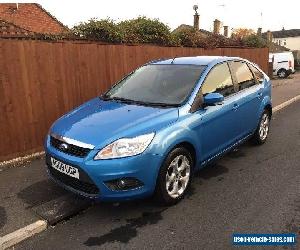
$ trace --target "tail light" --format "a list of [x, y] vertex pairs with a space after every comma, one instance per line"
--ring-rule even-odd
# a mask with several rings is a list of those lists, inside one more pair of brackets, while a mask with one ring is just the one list
[[290, 59], [289, 61], [289, 67], [291, 68], [292, 67], [292, 63]]

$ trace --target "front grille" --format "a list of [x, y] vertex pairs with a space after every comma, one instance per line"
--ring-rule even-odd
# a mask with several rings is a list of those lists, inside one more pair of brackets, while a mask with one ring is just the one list
[[[83, 148], [75, 145], [69, 144], [58, 139], [52, 136], [50, 136], [50, 142], [51, 146], [52, 146], [58, 150], [65, 153], [69, 155], [76, 156], [82, 158], [86, 157], [91, 150], [87, 148]], [[60, 147], [62, 144], [66, 144], [67, 145], [67, 149], [64, 149]]]
[[[99, 194], [99, 190], [97, 186], [91, 182], [91, 183], [80, 180], [69, 176], [65, 174], [58, 171], [47, 164], [48, 166], [49, 171], [53, 178], [56, 179], [61, 182], [67, 186], [74, 188], [76, 190], [78, 190], [87, 194], [94, 195], [95, 195]], [[83, 173], [82, 171], [81, 171], [80, 172], [81, 177]]]

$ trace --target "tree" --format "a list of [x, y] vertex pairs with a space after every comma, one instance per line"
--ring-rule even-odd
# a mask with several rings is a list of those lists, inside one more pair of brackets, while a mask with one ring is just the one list
[[254, 30], [245, 28], [237, 28], [239, 29], [234, 29], [233, 34], [232, 32], [232, 37], [236, 39], [238, 38], [243, 39], [247, 37], [255, 34]]

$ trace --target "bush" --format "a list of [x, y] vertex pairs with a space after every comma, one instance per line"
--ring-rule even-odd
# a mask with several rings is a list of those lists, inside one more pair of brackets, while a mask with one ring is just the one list
[[111, 43], [141, 44], [146, 43], [167, 46], [199, 47], [206, 48], [211, 48], [232, 46], [267, 47], [266, 41], [252, 32], [252, 30], [244, 29], [237, 29], [231, 38], [227, 38], [223, 36], [207, 32], [204, 33], [200, 31], [196, 30], [192, 27], [187, 25], [183, 25], [171, 33], [169, 27], [157, 19], [151, 19], [144, 16], [116, 23], [109, 18], [100, 20], [92, 19], [87, 22], [83, 22], [78, 25], [73, 27], [72, 32], [73, 33], [63, 37], [72, 37], [72, 34], [81, 38], [94, 40], [98, 40]]
[[122, 41], [125, 43], [149, 43], [161, 45], [171, 45], [171, 35], [170, 28], [166, 25], [161, 22], [157, 19], [151, 19], [144, 17], [137, 17], [139, 18], [123, 21], [118, 24], [119, 29], [122, 31]]
[[253, 47], [259, 47], [257, 48], [267, 47], [267, 41], [261, 37], [260, 37], [255, 34], [251, 34], [253, 35], [250, 35], [244, 38], [243, 40], [246, 46]]
[[108, 18], [106, 19], [99, 20], [95, 19], [91, 19], [87, 22], [83, 22], [76, 26], [74, 26], [72, 30], [75, 35], [80, 37], [83, 38], [94, 40], [98, 40], [106, 42], [117, 43], [123, 42], [122, 41], [122, 34], [119, 28], [111, 19]]
[[193, 28], [187, 27], [185, 27], [173, 33], [173, 40], [174, 44], [173, 45], [188, 47], [201, 47], [205, 45], [204, 38], [203, 34]]
[[210, 33], [205, 33], [198, 31], [191, 27], [184, 27], [179, 30], [173, 33], [173, 36], [178, 38], [177, 39], [179, 40], [179, 44], [180, 46], [189, 47], [200, 47], [210, 49], [218, 47], [237, 46], [244, 46], [244, 42], [240, 39], [227, 38], [222, 35]]

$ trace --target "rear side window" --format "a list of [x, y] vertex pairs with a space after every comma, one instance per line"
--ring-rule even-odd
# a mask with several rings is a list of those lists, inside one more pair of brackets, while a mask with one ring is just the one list
[[262, 83], [264, 80], [264, 76], [262, 72], [257, 69], [257, 68], [250, 64], [249, 65], [249, 66], [253, 73], [255, 78], [256, 78], [257, 82]]
[[203, 95], [205, 95], [209, 93], [214, 93], [214, 92], [222, 94], [225, 97], [235, 92], [233, 83], [230, 71], [227, 63], [223, 63], [214, 67], [209, 73], [202, 86], [202, 91]]
[[232, 62], [231, 64], [232, 66], [233, 72], [234, 73], [238, 84], [238, 89], [241, 90], [248, 88], [256, 84], [253, 75], [245, 62]]

